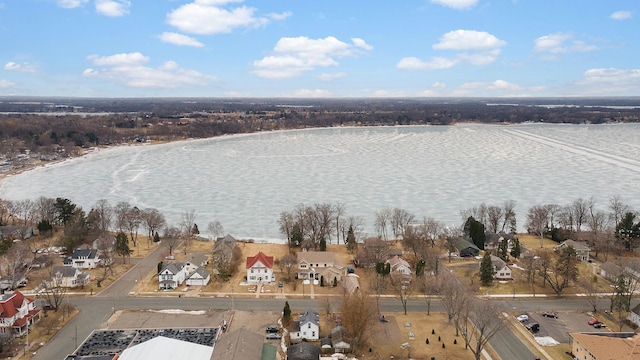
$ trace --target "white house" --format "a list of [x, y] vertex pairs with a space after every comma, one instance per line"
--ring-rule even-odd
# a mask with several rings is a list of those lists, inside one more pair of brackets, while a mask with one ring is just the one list
[[498, 257], [491, 255], [491, 259], [494, 275], [494, 279], [499, 280], [507, 280], [512, 279], [512, 271], [503, 260]]
[[191, 286], [204, 286], [208, 284], [210, 280], [210, 273], [203, 267], [198, 267], [186, 277], [186, 285]]
[[396, 255], [386, 261], [386, 263], [389, 263], [392, 272], [396, 272], [400, 273], [404, 275], [411, 275], [412, 273], [410, 265], [407, 261], [403, 259]]
[[159, 285], [159, 289], [162, 290], [175, 289], [183, 283], [188, 275], [186, 271], [186, 267], [184, 263], [174, 262], [174, 263], [163, 264], [161, 271], [158, 274]]
[[[334, 277], [336, 281], [340, 281], [344, 273], [344, 267], [337, 261], [334, 252], [310, 251], [297, 252], [298, 270], [298, 279], [307, 279], [320, 280], [324, 275], [326, 283], [332, 283]], [[327, 270], [331, 268], [328, 272]]]
[[51, 272], [50, 278], [44, 281], [47, 287], [62, 287], [71, 288], [88, 285], [90, 279], [89, 274], [83, 273], [80, 269], [67, 266], [54, 266]]
[[72, 256], [64, 259], [63, 264], [66, 266], [70, 266], [74, 268], [83, 269], [93, 269], [97, 267], [100, 263], [100, 254], [99, 250], [95, 249], [77, 249], [73, 251]]
[[294, 322], [294, 328], [290, 335], [291, 340], [298, 340], [303, 339], [313, 341], [319, 340], [319, 315], [316, 311], [308, 310], [300, 314], [300, 318]]
[[632, 309], [631, 309], [629, 314], [627, 318], [629, 320], [638, 326], [640, 326], [640, 304], [639, 304]]
[[20, 291], [2, 294], [0, 297], [0, 336], [13, 336], [18, 337], [25, 334], [28, 327], [40, 319], [40, 309], [37, 309], [33, 300], [25, 297]]
[[275, 281], [275, 278], [273, 274], [273, 270], [274, 260], [273, 256], [268, 256], [260, 251], [257, 255], [251, 257], [247, 257], [246, 260], [247, 282], [251, 284], [264, 283], [269, 283]]
[[576, 253], [577, 258], [583, 261], [589, 261], [589, 257], [590, 249], [586, 243], [572, 240], [566, 240], [554, 248], [554, 252], [566, 247], [573, 247]]

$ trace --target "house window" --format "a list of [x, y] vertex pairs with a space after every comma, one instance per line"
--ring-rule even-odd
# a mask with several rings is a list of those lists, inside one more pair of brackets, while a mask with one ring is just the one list
[[315, 335], [315, 331], [312, 331], [312, 336], [313, 338], [317, 335]]
[[309, 330], [311, 328], [311, 324], [309, 322], [308, 326]]

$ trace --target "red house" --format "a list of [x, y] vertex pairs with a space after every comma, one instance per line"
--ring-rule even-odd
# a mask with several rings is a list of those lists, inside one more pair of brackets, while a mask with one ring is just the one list
[[33, 300], [25, 297], [20, 291], [2, 294], [0, 298], [0, 334], [6, 336], [21, 337], [27, 333], [28, 326], [31, 326], [40, 319], [40, 309], [37, 309]]
[[273, 273], [273, 268], [274, 260], [273, 256], [268, 256], [261, 252], [256, 255], [251, 257], [247, 257], [246, 262], [247, 282], [251, 284], [266, 283], [270, 283], [275, 281]]

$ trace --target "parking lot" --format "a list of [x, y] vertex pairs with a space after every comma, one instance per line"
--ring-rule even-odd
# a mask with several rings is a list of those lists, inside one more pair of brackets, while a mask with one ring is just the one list
[[[514, 318], [523, 314], [528, 315], [528, 320], [519, 322], [524, 326], [528, 324], [535, 323], [539, 323], [539, 330], [533, 335], [536, 337], [550, 337], [560, 343], [568, 344], [570, 340], [569, 334], [573, 332], [594, 332], [609, 331], [609, 327], [595, 328], [587, 323], [594, 318], [590, 313], [580, 312], [562, 312], [556, 313], [558, 318], [544, 317], [542, 312], [536, 313], [522, 313], [514, 314]], [[606, 321], [602, 321], [606, 324]]]

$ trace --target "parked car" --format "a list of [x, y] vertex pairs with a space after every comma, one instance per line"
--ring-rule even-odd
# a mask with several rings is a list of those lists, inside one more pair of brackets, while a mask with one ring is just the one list
[[594, 326], [592, 327], [597, 328], [601, 328], [606, 327], [605, 324], [604, 324], [600, 322], [592, 325]]
[[553, 312], [545, 312], [541, 315], [544, 317], [553, 318], [558, 318], [558, 317], [557, 313]]
[[281, 339], [281, 335], [280, 335], [276, 333], [270, 333], [266, 335], [266, 339], [272, 340], [276, 340]]
[[279, 281], [278, 283], [278, 287], [281, 288], [283, 287], [283, 281]]
[[521, 322], [529, 321], [527, 320], [529, 319], [528, 315], [524, 314], [517, 316], [516, 319]]
[[266, 332], [269, 333], [277, 333], [279, 332], [279, 328], [275, 326], [269, 326], [266, 328]]
[[539, 324], [535, 322], [533, 322], [525, 325], [528, 330], [533, 333], [535, 333], [539, 331]]
[[588, 324], [593, 326], [594, 325], [602, 323], [599, 320], [593, 319], [589, 321]]

